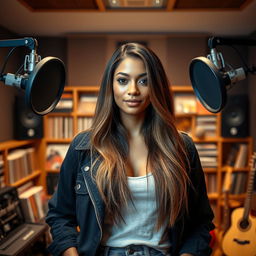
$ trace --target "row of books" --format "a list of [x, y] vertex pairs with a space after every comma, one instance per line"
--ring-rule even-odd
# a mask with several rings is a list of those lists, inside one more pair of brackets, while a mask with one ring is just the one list
[[35, 154], [35, 149], [32, 147], [28, 148], [17, 149], [12, 151], [8, 154], [7, 159], [9, 183], [11, 184], [27, 176], [32, 173], [35, 169], [35, 163], [34, 158], [35, 160], [34, 152]]
[[248, 162], [248, 144], [242, 143], [235, 143], [237, 144], [232, 144], [232, 145], [229, 151], [226, 159], [224, 163], [224, 165], [233, 166], [231, 167], [238, 168], [245, 168]]
[[0, 188], [1, 188], [5, 187], [4, 172], [4, 165], [3, 156], [4, 155], [0, 154]]
[[217, 154], [217, 147], [216, 143], [195, 143], [200, 159], [201, 163], [203, 168], [216, 168], [218, 167]]
[[[90, 94], [81, 94], [79, 98], [78, 105], [78, 113], [83, 114], [92, 115], [94, 114], [97, 100], [97, 95], [93, 94], [89, 95]], [[69, 92], [64, 92], [60, 100], [53, 111], [54, 112], [72, 112], [73, 110], [74, 105], [73, 102], [73, 94]]]
[[[231, 184], [230, 188], [229, 193], [232, 194], [236, 195], [246, 193], [247, 186], [248, 174], [245, 172], [233, 172], [231, 176]], [[215, 173], [205, 173], [205, 178], [207, 190], [208, 193], [216, 193], [218, 192], [217, 185], [217, 174]], [[224, 187], [224, 182], [223, 185]]]
[[198, 137], [216, 137], [217, 124], [217, 120], [216, 116], [197, 116], [196, 119], [196, 124], [195, 135]]
[[32, 182], [28, 182], [18, 189], [18, 193], [23, 213], [26, 222], [39, 222], [43, 217], [44, 219], [47, 209], [47, 202], [45, 194], [43, 188], [43, 186], [34, 186]]
[[248, 174], [245, 172], [233, 172], [232, 175], [231, 181], [230, 194], [236, 194], [234, 195], [246, 193], [247, 188]]
[[78, 132], [84, 131], [90, 128], [92, 124], [92, 118], [90, 117], [81, 117], [79, 118], [78, 119], [78, 128], [77, 126]]
[[49, 170], [59, 170], [64, 159], [69, 146], [68, 144], [50, 144], [47, 146], [46, 153], [46, 169]]
[[65, 117], [62, 116], [58, 117], [49, 117], [48, 122], [48, 134], [49, 138], [60, 139], [65, 139], [72, 138], [73, 136], [73, 121], [72, 117]]
[[54, 112], [72, 112], [73, 110], [73, 97], [72, 93], [64, 92], [62, 95], [62, 96], [58, 103], [53, 111]]

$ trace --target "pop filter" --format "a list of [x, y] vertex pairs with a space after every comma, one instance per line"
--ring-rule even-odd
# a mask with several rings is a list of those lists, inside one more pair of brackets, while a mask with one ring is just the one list
[[214, 64], [207, 58], [203, 57], [197, 57], [191, 61], [189, 69], [191, 82], [196, 96], [200, 101], [205, 108], [209, 111], [215, 113], [219, 112], [224, 106], [226, 102], [227, 95], [226, 94], [226, 87], [230, 82], [229, 78], [225, 74], [218, 70]]
[[46, 57], [37, 63], [33, 71], [29, 74], [28, 79], [25, 80], [25, 95], [26, 101], [29, 106], [35, 113], [40, 115], [44, 115], [50, 112], [54, 109], [58, 102], [63, 92], [64, 88], [66, 75], [65, 70], [64, 63], [59, 59], [55, 57]]

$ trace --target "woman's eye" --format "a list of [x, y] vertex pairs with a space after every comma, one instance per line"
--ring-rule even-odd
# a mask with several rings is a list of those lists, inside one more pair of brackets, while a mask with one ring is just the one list
[[120, 85], [126, 85], [128, 81], [127, 80], [126, 78], [118, 78], [117, 81]]
[[143, 85], [147, 85], [147, 79], [146, 78], [144, 79], [139, 80], [139, 84]]

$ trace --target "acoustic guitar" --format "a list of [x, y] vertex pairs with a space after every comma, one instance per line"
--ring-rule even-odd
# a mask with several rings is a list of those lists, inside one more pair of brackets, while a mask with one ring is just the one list
[[254, 153], [251, 159], [250, 166], [251, 164], [251, 169], [249, 181], [247, 189], [247, 196], [245, 201], [244, 208], [238, 208], [233, 211], [231, 215], [231, 227], [228, 229], [223, 238], [222, 245], [223, 252], [228, 256], [256, 256], [256, 218], [251, 215], [250, 213], [254, 182], [256, 170], [256, 153]]

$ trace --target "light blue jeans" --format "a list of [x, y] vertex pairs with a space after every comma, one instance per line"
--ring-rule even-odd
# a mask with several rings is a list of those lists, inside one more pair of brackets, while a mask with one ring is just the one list
[[128, 245], [130, 246], [122, 247], [111, 247], [105, 246], [101, 247], [98, 256], [163, 256], [165, 255], [161, 252], [153, 248], [147, 246], [141, 245]]

